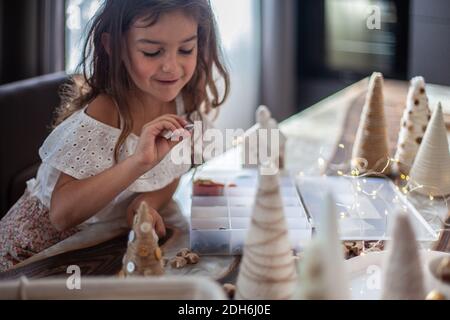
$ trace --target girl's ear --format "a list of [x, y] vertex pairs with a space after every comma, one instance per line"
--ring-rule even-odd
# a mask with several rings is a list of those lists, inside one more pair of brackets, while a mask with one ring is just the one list
[[109, 33], [102, 33], [101, 38], [101, 42], [104, 48], [108, 55], [112, 55], [111, 54], [110, 37], [111, 38]]

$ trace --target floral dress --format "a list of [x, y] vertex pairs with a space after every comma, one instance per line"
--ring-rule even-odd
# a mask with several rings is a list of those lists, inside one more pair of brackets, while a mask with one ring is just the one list
[[[188, 171], [192, 165], [188, 163], [176, 163], [171, 160], [171, 152], [157, 165], [151, 170], [139, 178], [105, 207], [81, 225], [62, 232], [57, 231], [50, 222], [49, 213], [51, 195], [61, 172], [80, 180], [94, 176], [114, 165], [114, 148], [122, 130], [109, 126], [89, 116], [85, 108], [73, 114], [56, 128], [52, 132], [41, 147], [39, 153], [42, 163], [35, 178], [27, 182], [27, 188], [24, 194], [0, 221], [0, 272], [7, 270], [20, 262], [76, 233], [85, 225], [114, 220], [119, 220], [126, 223], [126, 209], [137, 193], [155, 191], [163, 188]], [[133, 154], [139, 140], [138, 136], [131, 134], [119, 150], [119, 163]], [[178, 115], [184, 115], [184, 105], [182, 100], [179, 96], [176, 100]], [[185, 148], [184, 143], [190, 143], [189, 139], [185, 139], [171, 151], [180, 153], [176, 148]]]

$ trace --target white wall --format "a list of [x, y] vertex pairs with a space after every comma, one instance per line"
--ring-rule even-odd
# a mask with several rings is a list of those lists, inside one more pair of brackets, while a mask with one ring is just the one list
[[261, 57], [260, 14], [260, 0], [212, 0], [213, 7], [219, 26], [219, 30], [226, 59], [229, 68], [231, 79], [231, 92], [227, 101], [220, 109], [220, 113], [215, 125], [220, 128], [241, 128], [245, 130], [254, 124], [254, 114], [259, 102], [260, 74]]

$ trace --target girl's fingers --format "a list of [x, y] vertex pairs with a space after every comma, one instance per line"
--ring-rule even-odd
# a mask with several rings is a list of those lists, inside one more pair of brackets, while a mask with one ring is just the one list
[[188, 123], [185, 119], [177, 115], [169, 114], [163, 116], [160, 118], [169, 118], [174, 120], [178, 122], [180, 125], [182, 127], [186, 126]]
[[163, 119], [172, 121], [172, 122], [176, 123], [177, 127], [182, 128], [184, 128], [188, 123], [188, 122], [179, 116], [172, 114], [167, 114], [165, 115], [160, 117], [159, 119]]
[[159, 121], [154, 123], [148, 124], [148, 127], [152, 129], [151, 131], [153, 135], [157, 136], [158, 135], [165, 130], [175, 131], [177, 128], [173, 123], [167, 120], [161, 120]]
[[164, 121], [168, 121], [172, 123], [175, 127], [180, 129], [183, 128], [183, 125], [176, 119], [172, 117], [161, 117], [160, 119]]

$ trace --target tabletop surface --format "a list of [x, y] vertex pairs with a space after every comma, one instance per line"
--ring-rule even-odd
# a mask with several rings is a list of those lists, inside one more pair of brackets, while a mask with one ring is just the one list
[[[315, 175], [322, 174], [335, 175], [337, 170], [348, 166], [352, 144], [357, 128], [360, 114], [364, 101], [368, 80], [364, 79], [360, 81], [281, 123], [279, 128], [287, 137], [286, 169], [293, 175]], [[120, 271], [122, 258], [125, 252], [127, 239], [126, 234], [112, 234], [107, 241], [97, 241], [79, 248], [24, 265], [4, 273], [0, 273], [0, 279], [13, 279], [25, 274], [28, 278], [39, 278], [53, 276], [66, 276], [67, 266], [75, 264], [80, 266], [83, 275], [93, 276], [102, 275], [115, 275]], [[161, 212], [169, 231], [166, 237], [160, 241], [165, 258], [173, 258], [181, 248], [189, 247], [189, 239], [190, 189], [193, 171], [183, 177], [171, 203]], [[209, 276], [223, 283], [234, 282], [240, 257], [228, 256], [202, 256], [199, 263], [180, 269], [166, 268], [166, 274], [180, 275], [184, 274]], [[407, 82], [385, 80], [385, 93], [386, 113], [391, 151], [395, 150], [400, 120], [405, 102], [408, 86]], [[448, 218], [448, 209], [445, 202], [437, 200], [432, 207], [419, 197], [411, 197], [412, 202], [435, 230], [442, 230], [442, 221]], [[204, 170], [226, 170], [240, 169], [240, 148], [233, 148], [205, 165]], [[429, 94], [431, 108], [437, 100], [450, 96], [450, 87], [431, 86]], [[422, 243], [421, 246], [450, 252], [449, 241], [449, 232], [443, 232], [439, 243]]]

